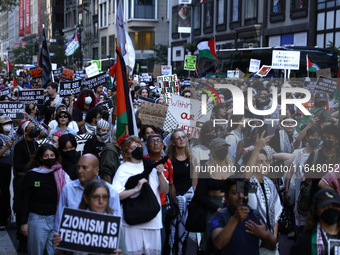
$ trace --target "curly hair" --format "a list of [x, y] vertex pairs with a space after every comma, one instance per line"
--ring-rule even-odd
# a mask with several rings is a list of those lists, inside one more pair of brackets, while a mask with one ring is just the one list
[[[177, 156], [176, 147], [174, 144], [174, 137], [177, 132], [182, 132], [185, 136], [185, 133], [183, 129], [181, 128], [177, 128], [172, 131], [166, 152], [166, 155], [168, 155], [171, 161], [174, 162], [177, 160], [176, 157]], [[186, 155], [190, 162], [190, 156], [189, 143], [188, 140], [186, 144], [185, 153]]]
[[96, 103], [96, 98], [92, 90], [88, 89], [85, 89], [81, 91], [77, 98], [77, 100], [74, 104], [74, 107], [76, 107], [82, 110], [84, 109], [85, 99], [85, 97], [91, 96], [92, 100], [91, 105], [90, 103], [90, 108], [94, 108], [94, 107]]
[[131, 136], [126, 138], [124, 138], [126, 139], [122, 142], [121, 147], [123, 158], [124, 161], [128, 161], [131, 162], [131, 157], [128, 152], [128, 150], [130, 146], [133, 142], [135, 142], [141, 145], [143, 149], [143, 144], [141, 140], [137, 137], [135, 136]]

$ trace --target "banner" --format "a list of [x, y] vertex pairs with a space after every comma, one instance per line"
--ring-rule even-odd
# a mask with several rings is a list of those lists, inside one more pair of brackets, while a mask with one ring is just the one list
[[126, 34], [124, 20], [124, 14], [122, 4], [122, 0], [119, 0], [117, 8], [116, 19], [116, 27], [119, 46], [123, 57], [126, 53], [125, 45], [126, 43]]
[[74, 71], [70, 69], [64, 68], [62, 69], [61, 78], [69, 80], [73, 80], [74, 75]]
[[209, 120], [212, 112], [213, 104], [207, 104], [207, 113], [203, 115], [201, 112], [201, 104], [200, 100], [185, 98], [174, 94], [171, 98], [165, 121], [163, 128], [166, 131], [171, 132], [175, 128], [179, 127], [183, 129], [187, 133], [191, 133], [193, 138], [198, 138], [199, 136], [200, 130], [203, 123]]
[[155, 105], [154, 103], [150, 103], [145, 101], [141, 101], [140, 111], [139, 112], [138, 116], [140, 119], [142, 123], [142, 125], [152, 125], [158, 128], [163, 128], [166, 115], [167, 114], [168, 106], [159, 104]]
[[60, 84], [59, 95], [63, 97], [63, 96], [67, 96], [79, 94], [81, 90], [81, 84], [82, 80], [80, 78], [79, 80], [67, 82], [60, 81]]
[[86, 85], [89, 89], [92, 89], [101, 85], [105, 85], [107, 83], [106, 78], [106, 72], [99, 74], [90, 78], [85, 79], [82, 83], [82, 85]]
[[31, 8], [30, 4], [30, 0], [25, 0], [25, 34], [30, 34], [31, 32], [31, 17], [30, 6]]
[[32, 68], [31, 67], [30, 72], [32, 79], [34, 79], [42, 77], [42, 69], [39, 67], [34, 67], [36, 68]]
[[334, 94], [337, 87], [337, 80], [322, 76], [319, 76], [318, 81], [317, 79], [317, 84], [315, 88], [315, 92], [318, 91]]
[[25, 117], [23, 117], [23, 113], [25, 112], [24, 108], [24, 104], [21, 102], [0, 102], [0, 115], [5, 115], [11, 118], [12, 119], [21, 120]]
[[191, 6], [186, 4], [180, 4], [178, 7], [178, 33], [191, 33]]
[[19, 36], [24, 36], [25, 33], [24, 28], [25, 27], [24, 24], [24, 0], [20, 0], [19, 7]]
[[25, 104], [29, 104], [32, 102], [33, 102], [38, 105], [43, 105], [44, 103], [44, 89], [28, 89], [30, 90], [22, 89], [24, 90], [19, 90], [19, 101]]
[[158, 76], [157, 78], [158, 90], [162, 97], [164, 101], [168, 104], [172, 94], [176, 94], [177, 95], [179, 94], [178, 83], [177, 75], [175, 73], [174, 75], [164, 76]]
[[118, 248], [120, 227], [120, 217], [116, 217], [111, 215], [76, 209], [64, 208], [60, 223], [60, 230], [61, 242], [57, 249], [80, 252], [85, 252], [89, 254], [97, 253], [98, 254], [111, 254], [114, 250]]
[[80, 46], [78, 39], [77, 32], [76, 30], [75, 33], [73, 37], [64, 45], [65, 53], [66, 56], [71, 56]]
[[298, 51], [283, 51], [273, 50], [272, 53], [272, 63], [271, 68], [274, 69], [284, 69], [299, 70], [300, 58], [300, 52]]

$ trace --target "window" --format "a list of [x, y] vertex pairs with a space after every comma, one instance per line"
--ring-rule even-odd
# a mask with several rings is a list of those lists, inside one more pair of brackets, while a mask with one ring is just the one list
[[275, 22], [284, 21], [285, 19], [285, 0], [271, 0], [270, 9], [271, 7], [270, 16], [270, 22]]
[[99, 8], [99, 24], [100, 28], [107, 27], [108, 23], [108, 17], [107, 2], [100, 1]]
[[108, 12], [111, 13], [111, 0], [108, 0]]
[[231, 6], [230, 11], [231, 12], [230, 17], [230, 28], [233, 29], [239, 27], [240, 27], [241, 23], [241, 13], [242, 7], [241, 2], [243, 1], [239, 0], [233, 0], [229, 2], [231, 2]]
[[276, 13], [277, 14], [282, 13], [284, 9], [284, 5], [283, 1], [279, 0], [272, 0], [272, 13]]
[[307, 11], [308, 5], [308, 0], [291, 0], [291, 6], [290, 15], [291, 19], [293, 19], [307, 17], [308, 13], [308, 9]]
[[213, 9], [213, 1], [206, 1], [204, 4], [204, 20], [203, 18], [204, 24], [204, 33], [212, 33], [213, 31], [213, 23], [214, 21], [213, 16], [214, 18]]
[[172, 38], [175, 39], [179, 38], [178, 27], [178, 6], [174, 6], [172, 9], [172, 25], [171, 29], [172, 33]]
[[245, 19], [251, 19], [256, 18], [257, 14], [257, 0], [249, 0], [245, 2]]
[[98, 15], [98, 0], [93, 0], [94, 15]]
[[134, 0], [134, 18], [155, 19], [155, 0]]
[[98, 48], [93, 48], [93, 56], [92, 56], [94, 60], [98, 60], [99, 59], [98, 54]]
[[202, 5], [200, 4], [201, 5], [196, 5], [194, 8], [194, 34], [196, 35], [200, 35], [201, 33], [201, 17]]
[[340, 6], [340, 0], [317, 0], [318, 4], [317, 8], [320, 10], [322, 9], [331, 8], [336, 6]]
[[101, 58], [104, 59], [107, 57], [107, 38], [105, 37], [101, 37]]
[[113, 58], [115, 55], [115, 37], [114, 35], [110, 35], [109, 38], [109, 55]]
[[151, 50], [152, 47], [153, 49], [155, 42], [155, 36], [154, 32], [130, 32], [129, 34], [130, 36], [135, 49], [136, 50], [140, 50], [142, 51], [147, 50]]
[[226, 29], [227, 17], [227, 1], [225, 0], [217, 0], [217, 7], [216, 24], [216, 30], [218, 31], [222, 31]]
[[94, 22], [93, 26], [93, 30], [95, 31], [93, 31], [94, 39], [98, 39], [98, 22]]

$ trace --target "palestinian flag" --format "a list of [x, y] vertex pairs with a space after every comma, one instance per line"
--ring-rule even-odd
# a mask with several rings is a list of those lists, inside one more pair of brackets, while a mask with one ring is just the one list
[[135, 116], [132, 105], [132, 102], [128, 80], [127, 78], [126, 67], [122, 54], [118, 46], [116, 47], [117, 59], [116, 64], [109, 69], [109, 72], [112, 77], [115, 75], [116, 79], [117, 103], [116, 102], [117, 108], [117, 133], [116, 131], [117, 140], [126, 133], [125, 130], [125, 126], [129, 127], [128, 128], [128, 135], [133, 135], [138, 136], [137, 126]]
[[201, 57], [205, 57], [211, 59], [217, 59], [217, 57], [215, 49], [215, 38], [213, 37], [209, 39], [205, 39], [201, 40], [197, 43], [197, 47], [199, 51], [199, 56]]
[[11, 71], [14, 71], [14, 69], [8, 58], [6, 58], [7, 62], [7, 71], [8, 75]]
[[16, 78], [13, 78], [13, 87], [18, 87], [18, 84]]
[[309, 59], [308, 54], [306, 56], [307, 67], [307, 71], [311, 72], [315, 72], [320, 69], [318, 66]]

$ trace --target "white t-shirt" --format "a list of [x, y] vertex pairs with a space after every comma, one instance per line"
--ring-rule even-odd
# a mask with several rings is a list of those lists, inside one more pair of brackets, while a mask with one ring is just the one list
[[[75, 121], [71, 121], [68, 125], [68, 127], [72, 129], [77, 133], [79, 130], [77, 123]], [[52, 120], [49, 124], [50, 125], [48, 125], [50, 129], [51, 127], [51, 130], [55, 129], [58, 125], [58, 122], [56, 120]]]
[[[128, 179], [132, 176], [142, 173], [144, 169], [143, 163], [136, 164], [129, 162], [125, 162], [119, 166], [113, 180], [112, 185], [119, 193], [125, 190], [125, 185]], [[161, 209], [155, 218], [148, 222], [132, 226], [126, 223], [123, 216], [123, 225], [126, 226], [139, 228], [146, 229], [162, 229], [162, 222]], [[160, 186], [159, 179], [155, 167], [150, 174], [148, 182], [154, 193], [157, 198], [159, 205], [161, 206], [160, 198], [158, 190], [159, 184]], [[137, 193], [130, 197], [136, 197], [140, 194]]]

